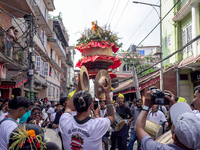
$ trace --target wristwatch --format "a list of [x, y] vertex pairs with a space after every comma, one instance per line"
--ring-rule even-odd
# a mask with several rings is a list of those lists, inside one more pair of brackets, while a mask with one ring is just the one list
[[142, 110], [149, 111], [150, 109], [148, 106], [144, 105], [142, 106]]

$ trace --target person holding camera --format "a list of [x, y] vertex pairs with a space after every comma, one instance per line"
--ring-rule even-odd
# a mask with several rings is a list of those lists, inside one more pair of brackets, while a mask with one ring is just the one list
[[[113, 107], [112, 102], [109, 95], [111, 86], [110, 85], [110, 79], [106, 78], [105, 80], [107, 86], [102, 86], [104, 92], [106, 96], [107, 117], [103, 118], [95, 118], [93, 119], [89, 116], [93, 107], [93, 102], [91, 94], [87, 91], [85, 90], [81, 90], [80, 84], [80, 80], [76, 91], [76, 92], [69, 102], [65, 109], [65, 113], [61, 116], [59, 123], [60, 131], [62, 136], [64, 148], [65, 150], [72, 149], [101, 150], [102, 150], [102, 138], [108, 130], [110, 126], [114, 121], [115, 119]], [[77, 112], [77, 115], [73, 116], [71, 115], [72, 111], [74, 107]], [[94, 110], [94, 115], [98, 115], [96, 111], [98, 109]]]
[[144, 130], [147, 117], [149, 110], [153, 105], [152, 101], [152, 97], [153, 91], [149, 90], [147, 93], [143, 107], [143, 108], [136, 122], [135, 131], [135, 132], [137, 136], [141, 142], [142, 149], [148, 149], [177, 150], [189, 150], [187, 149], [199, 150], [200, 146], [200, 140], [199, 142], [200, 134], [200, 118], [195, 115], [192, 111], [190, 107], [187, 103], [183, 102], [176, 103], [174, 94], [173, 94], [169, 91], [164, 91], [167, 92], [171, 95], [171, 99], [168, 95], [165, 95], [165, 98], [169, 101], [170, 109], [170, 114], [173, 124], [171, 130], [172, 138], [175, 142], [168, 144], [164, 145], [158, 142], [155, 142], [153, 138], [149, 136], [147, 132]]

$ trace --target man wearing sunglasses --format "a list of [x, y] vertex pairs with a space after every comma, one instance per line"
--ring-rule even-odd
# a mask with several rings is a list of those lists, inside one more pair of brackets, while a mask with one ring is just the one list
[[27, 122], [29, 123], [33, 123], [39, 125], [41, 127], [40, 121], [41, 119], [41, 108], [38, 106], [34, 106], [31, 111], [31, 115], [28, 119]]

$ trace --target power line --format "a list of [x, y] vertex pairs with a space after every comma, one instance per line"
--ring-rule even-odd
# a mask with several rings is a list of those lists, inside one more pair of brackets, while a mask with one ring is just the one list
[[112, 21], [115, 15], [115, 14], [120, 2], [120, 0], [119, 0], [116, 7], [112, 17], [110, 23], [110, 25]]
[[117, 0], [115, 0], [112, 8], [108, 19], [106, 24], [108, 24], [110, 18], [115, 5], [116, 1]]
[[[149, 15], [150, 17], [150, 15], [154, 9], [152, 7], [152, 9], [145, 18], [139, 26], [131, 36], [125, 44], [124, 47], [125, 47], [135, 34], [136, 34], [140, 27], [141, 27], [148, 17]], [[158, 2], [159, 2], [159, 1], [158, 0]]]
[[[176, 5], [177, 5], [180, 0], [178, 0], [175, 4], [167, 13], [166, 15], [165, 13], [165, 15], [159, 22], [147, 35], [148, 36], [144, 36], [146, 37], [135, 47], [137, 47], [145, 40], [146, 40], [147, 37], [156, 29], [159, 24], [161, 24], [161, 23], [171, 11], [172, 10], [173, 10]], [[161, 8], [160, 7], [160, 9], [161, 9]]]
[[[164, 61], [168, 59], [177, 53], [182, 51], [184, 49], [189, 45], [190, 45], [194, 42], [198, 40], [200, 37], [200, 35], [199, 35], [193, 39], [189, 42], [176, 51], [172, 53], [163, 59], [154, 64], [143, 70], [136, 74], [139, 75], [143, 73], [151, 68]], [[128, 80], [133, 78], [131, 77], [130, 77], [126, 79], [118, 82], [111, 83], [111, 84], [115, 84], [127, 81]]]
[[114, 29], [112, 30], [114, 31], [120, 20], [128, 4], [129, 0], [128, 0], [120, 16], [116, 24], [115, 25]]

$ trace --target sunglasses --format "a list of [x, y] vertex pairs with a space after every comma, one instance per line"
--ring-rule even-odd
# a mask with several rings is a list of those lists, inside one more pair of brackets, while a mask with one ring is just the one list
[[42, 112], [40, 111], [36, 112], [32, 112], [33, 115], [40, 114]]

